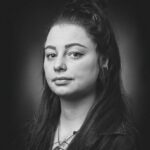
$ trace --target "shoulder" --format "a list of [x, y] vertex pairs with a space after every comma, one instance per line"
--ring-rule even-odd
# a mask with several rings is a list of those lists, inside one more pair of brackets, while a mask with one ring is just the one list
[[110, 133], [105, 134], [104, 136], [109, 142], [106, 144], [107, 150], [109, 149], [110, 150], [140, 150], [139, 139], [139, 134], [136, 128], [130, 124], [126, 122], [127, 123], [123, 123], [114, 131], [113, 131]]
[[115, 134], [110, 136], [113, 138], [112, 142], [113, 140], [112, 145], [112, 150], [138, 150], [139, 148], [137, 140], [135, 136], [135, 135], [128, 134], [122, 135], [124, 134]]

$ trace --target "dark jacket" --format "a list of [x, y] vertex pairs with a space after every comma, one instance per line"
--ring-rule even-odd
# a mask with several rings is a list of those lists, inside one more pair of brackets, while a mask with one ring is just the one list
[[[97, 147], [93, 147], [93, 150], [141, 150], [140, 146], [139, 135], [138, 131], [132, 126], [128, 123], [122, 123], [120, 127], [117, 130], [109, 132], [110, 133], [102, 133], [101, 132], [100, 137], [96, 145], [95, 146]], [[13, 140], [13, 143], [10, 144], [10, 148], [13, 150], [27, 150], [25, 142], [26, 137], [25, 139], [27, 133], [28, 133], [26, 128], [23, 133], [25, 134], [18, 134], [21, 136], [16, 136], [18, 137]]]
[[140, 150], [141, 148], [140, 144], [139, 135], [138, 131], [132, 126], [128, 123], [122, 123], [120, 127], [115, 131], [114, 131], [107, 133], [102, 133], [101, 135], [102, 139], [100, 143], [97, 143], [100, 145], [97, 147], [102, 147], [98, 150]]

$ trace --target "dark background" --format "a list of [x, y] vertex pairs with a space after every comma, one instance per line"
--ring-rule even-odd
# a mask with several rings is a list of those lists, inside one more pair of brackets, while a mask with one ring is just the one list
[[[1, 125], [0, 136], [2, 140], [0, 140], [2, 145], [0, 149], [9, 150], [23, 150], [23, 143], [21, 143], [21, 131], [25, 122], [32, 118], [32, 114], [39, 104], [42, 91], [41, 70], [42, 64], [41, 53], [48, 30], [48, 25], [51, 20], [53, 15], [57, 12], [64, 3], [64, 0], [34, 1], [36, 0], [15, 0], [13, 1], [9, 1], [1, 2], [1, 11], [2, 19], [1, 36], [2, 40], [1, 49], [1, 76], [2, 74], [1, 91], [2, 96], [1, 103]], [[149, 74], [150, 62], [149, 42], [150, 28], [150, 10], [148, 1], [144, 0], [110, 0], [108, 7], [108, 15], [115, 32], [117, 41], [119, 46], [122, 64], [122, 78], [124, 89], [129, 98], [129, 102], [134, 114], [136, 126], [139, 130], [141, 139], [142, 150], [150, 148], [149, 144], [150, 126], [150, 95], [149, 97], [150, 89], [150, 78]], [[14, 141], [18, 140], [17, 145]]]

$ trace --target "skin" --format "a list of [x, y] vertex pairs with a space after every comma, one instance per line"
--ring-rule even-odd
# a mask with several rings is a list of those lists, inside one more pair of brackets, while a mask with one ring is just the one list
[[[44, 68], [47, 81], [52, 91], [54, 91], [57, 95], [62, 96], [68, 96], [84, 95], [88, 93], [92, 90], [95, 89], [96, 82], [99, 70], [98, 63], [97, 64], [98, 56], [95, 49], [96, 45], [91, 39], [83, 28], [79, 26], [75, 25], [55, 25], [50, 31], [47, 38], [45, 45], [45, 55]], [[54, 81], [52, 80], [57, 77], [66, 77], [71, 79], [73, 80], [67, 80], [66, 82], [62, 80], [60, 80]], [[67, 48], [65, 47], [68, 46]]]
[[[96, 51], [96, 45], [83, 27], [79, 26], [79, 25], [63, 23], [64, 24], [58, 24], [53, 26], [50, 31], [47, 37], [45, 44], [45, 53], [44, 66], [45, 76], [48, 84], [51, 89], [54, 93], [59, 96], [61, 102], [60, 131], [60, 140], [72, 133], [72, 131], [78, 130], [81, 126], [87, 114], [95, 99], [96, 95], [96, 82], [98, 77], [99, 71], [98, 59], [98, 55]], [[60, 77], [64, 77], [68, 79], [62, 80], [53, 80]], [[57, 133], [56, 135], [56, 141], [57, 139]]]

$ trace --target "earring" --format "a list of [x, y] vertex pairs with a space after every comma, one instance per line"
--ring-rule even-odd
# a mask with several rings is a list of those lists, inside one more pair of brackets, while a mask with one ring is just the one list
[[102, 82], [103, 86], [106, 82], [107, 77], [108, 73], [108, 66], [106, 67], [101, 67], [99, 73], [98, 79], [99, 77], [99, 80]]

